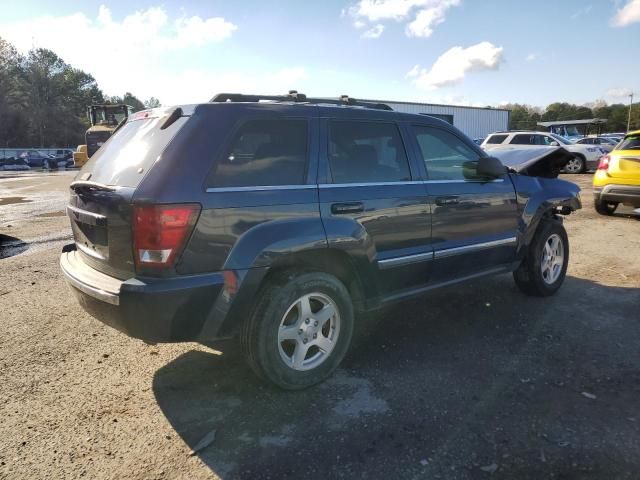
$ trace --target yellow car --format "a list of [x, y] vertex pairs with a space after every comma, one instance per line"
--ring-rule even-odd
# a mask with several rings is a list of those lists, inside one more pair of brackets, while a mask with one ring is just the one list
[[603, 215], [611, 215], [620, 203], [638, 208], [640, 207], [640, 129], [626, 134], [622, 141], [608, 154], [601, 157], [595, 174], [593, 178], [593, 186], [595, 206], [596, 211]]

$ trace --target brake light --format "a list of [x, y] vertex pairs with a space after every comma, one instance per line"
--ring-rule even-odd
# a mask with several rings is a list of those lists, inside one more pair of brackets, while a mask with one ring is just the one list
[[134, 254], [136, 265], [154, 267], [167, 267], [172, 266], [177, 256], [182, 250], [195, 224], [201, 208], [199, 204], [175, 204], [171, 205], [135, 205], [133, 212], [133, 224]]
[[597, 166], [597, 170], [608, 170], [609, 165], [610, 161], [610, 155], [604, 155], [600, 157], [599, 162]]

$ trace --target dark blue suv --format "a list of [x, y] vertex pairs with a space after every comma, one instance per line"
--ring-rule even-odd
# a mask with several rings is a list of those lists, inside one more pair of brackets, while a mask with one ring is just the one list
[[223, 94], [204, 104], [136, 112], [98, 151], [72, 181], [68, 211], [76, 242], [64, 248], [60, 263], [67, 280], [82, 306], [99, 320], [131, 336], [150, 342], [196, 341], [207, 344], [220, 339], [237, 337], [251, 366], [262, 377], [286, 389], [302, 388], [321, 381], [336, 368], [348, 350], [356, 318], [361, 314], [439, 287], [492, 274], [514, 272], [515, 281], [525, 293], [540, 296], [552, 295], [564, 280], [570, 248], [560, 217], [580, 207], [579, 188], [573, 184], [554, 178], [561, 167], [530, 176], [505, 167], [451, 125], [428, 116], [397, 113], [385, 105], [360, 103], [345, 97], [335, 101], [292, 94], [280, 97]]

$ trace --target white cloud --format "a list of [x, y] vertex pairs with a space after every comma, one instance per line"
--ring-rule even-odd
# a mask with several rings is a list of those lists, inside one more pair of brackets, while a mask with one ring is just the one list
[[617, 98], [619, 99], [624, 97], [628, 97], [632, 94], [632, 90], [627, 88], [612, 88], [608, 90], [607, 89], [606, 96], [608, 97]]
[[452, 6], [459, 5], [459, 0], [450, 0], [446, 1], [442, 1], [432, 6], [423, 9], [418, 12], [414, 20], [407, 25], [406, 29], [406, 33], [408, 36], [428, 38], [433, 32], [434, 27], [444, 22], [446, 11]]
[[405, 30], [406, 36], [429, 37], [433, 32], [433, 28], [444, 21], [446, 12], [450, 7], [459, 5], [461, 0], [359, 0], [356, 4], [342, 10], [342, 16], [348, 15], [356, 19], [353, 25], [360, 29], [366, 22], [377, 23], [384, 21], [405, 21], [412, 19], [407, 25]]
[[530, 53], [526, 56], [525, 60], [529, 62], [533, 61], [539, 58], [539, 54], [537, 53]]
[[[184, 89], [185, 84], [175, 83], [170, 80], [173, 73], [168, 71], [163, 63], [163, 56], [169, 53], [195, 49], [220, 42], [230, 37], [237, 28], [235, 24], [221, 17], [202, 18], [198, 16], [170, 18], [163, 8], [153, 7], [126, 15], [122, 20], [115, 20], [107, 6], [100, 6], [97, 16], [91, 17], [81, 13], [62, 16], [47, 15], [8, 24], [0, 24], [0, 35], [12, 43], [22, 52], [26, 52], [33, 46], [51, 49], [67, 62], [92, 74], [107, 95], [122, 95], [126, 90], [145, 98], [156, 95], [165, 105], [170, 101], [181, 101], [175, 93], [189, 94], [192, 88]], [[173, 90], [162, 91], [169, 83]], [[210, 98], [210, 92], [202, 100]]]
[[369, 39], [375, 39], [379, 38], [382, 34], [385, 28], [383, 24], [377, 24], [372, 28], [364, 32], [361, 36], [362, 38]]
[[407, 75], [413, 78], [413, 82], [418, 88], [431, 89], [452, 85], [461, 82], [467, 73], [498, 69], [503, 60], [503, 48], [486, 41], [464, 48], [459, 46], [453, 47], [440, 56], [429, 70], [415, 66]]
[[615, 15], [611, 20], [611, 24], [616, 27], [624, 27], [629, 25], [633, 23], [640, 22], [640, 0], [630, 0], [622, 8], [617, 11]]
[[417, 77], [420, 73], [420, 68], [419, 64], [417, 64], [412, 67], [412, 68], [405, 76], [405, 78], [413, 78]]

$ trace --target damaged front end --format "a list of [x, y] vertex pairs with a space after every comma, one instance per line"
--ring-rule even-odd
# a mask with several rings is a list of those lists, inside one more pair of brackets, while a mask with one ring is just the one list
[[546, 178], [557, 178], [559, 174], [569, 161], [574, 158], [574, 154], [562, 147], [534, 148], [514, 148], [504, 147], [490, 150], [490, 155], [497, 158], [514, 173], [528, 176]]

